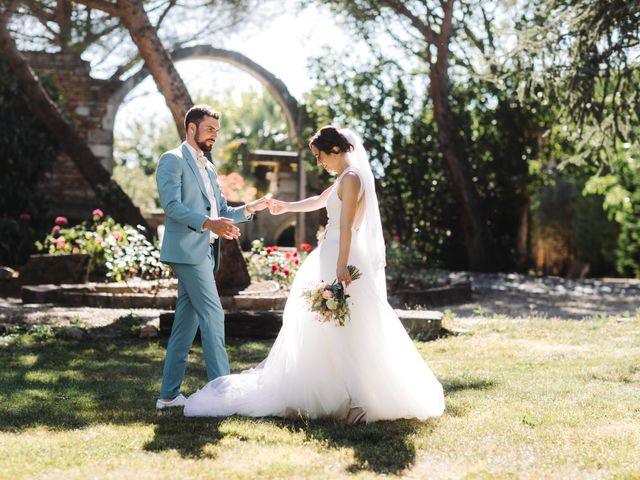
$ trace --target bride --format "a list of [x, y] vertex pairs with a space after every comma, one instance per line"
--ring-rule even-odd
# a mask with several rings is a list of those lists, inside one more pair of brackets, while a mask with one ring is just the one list
[[[352, 131], [325, 125], [311, 139], [309, 145], [314, 157], [327, 171], [337, 174], [336, 182], [320, 195], [296, 202], [270, 201], [270, 212], [275, 215], [287, 212], [307, 212], [326, 207], [328, 218], [324, 239], [297, 271], [283, 315], [283, 325], [267, 358], [253, 369], [216, 378], [188, 398], [184, 410], [185, 416], [226, 416], [235, 414], [254, 417], [271, 416], [285, 417], [303, 415], [313, 418], [328, 417], [343, 419], [351, 423], [403, 418], [427, 418], [441, 415], [445, 407], [442, 387], [420, 355], [387, 300], [385, 276], [385, 248], [373, 176], [363, 145]], [[304, 288], [315, 287], [321, 280], [328, 284], [337, 279], [347, 287], [351, 316], [344, 327], [331, 322], [321, 322], [310, 312], [302, 295]], [[363, 275], [352, 282], [347, 265], [355, 265]]]

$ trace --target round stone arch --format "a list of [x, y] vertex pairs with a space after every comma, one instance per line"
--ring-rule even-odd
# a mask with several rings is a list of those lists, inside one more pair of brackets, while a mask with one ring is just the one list
[[[172, 52], [171, 56], [174, 62], [190, 59], [203, 59], [223, 62], [231, 65], [251, 75], [263, 84], [283, 110], [287, 123], [290, 141], [295, 151], [300, 151], [299, 134], [303, 131], [304, 113], [282, 80], [252, 60], [241, 53], [213, 47], [209, 45], [198, 45], [178, 49]], [[113, 130], [117, 111], [127, 95], [151, 73], [144, 67], [123, 82], [119, 89], [112, 94], [109, 100], [106, 114], [103, 120], [103, 127]]]

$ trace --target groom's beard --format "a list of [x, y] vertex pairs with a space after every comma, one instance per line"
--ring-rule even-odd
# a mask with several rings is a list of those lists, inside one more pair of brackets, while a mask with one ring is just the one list
[[212, 148], [215, 143], [215, 139], [208, 139], [213, 141], [210, 145], [205, 142], [201, 141], [201, 139], [198, 132], [197, 132], [194, 139], [196, 144], [200, 149], [201, 151], [205, 152], [209, 152], [213, 149]]

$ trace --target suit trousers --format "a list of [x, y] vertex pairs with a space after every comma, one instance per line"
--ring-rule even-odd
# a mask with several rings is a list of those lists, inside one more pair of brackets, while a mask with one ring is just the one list
[[215, 282], [214, 273], [213, 245], [208, 255], [201, 263], [196, 265], [175, 263], [170, 264], [178, 279], [178, 294], [176, 303], [175, 316], [170, 337], [168, 343], [160, 394], [160, 398], [172, 398], [180, 395], [180, 390], [187, 364], [189, 351], [193, 342], [199, 326], [204, 355], [208, 381], [230, 373], [228, 358], [225, 347], [224, 314]]

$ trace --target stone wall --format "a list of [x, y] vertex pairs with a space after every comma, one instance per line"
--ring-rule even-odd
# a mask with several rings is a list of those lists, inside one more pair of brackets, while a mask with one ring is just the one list
[[[109, 108], [108, 101], [114, 92], [120, 88], [121, 82], [95, 79], [90, 76], [90, 64], [76, 55], [66, 53], [22, 52], [36, 74], [53, 82], [57, 88], [60, 98], [58, 103], [75, 126], [78, 132], [86, 141], [107, 171], [112, 172], [114, 166], [113, 155], [113, 128], [106, 119]], [[42, 184], [43, 190], [49, 194], [53, 202], [50, 208], [53, 215], [63, 215], [73, 219], [83, 219], [88, 217], [93, 208], [98, 207], [96, 195], [92, 187], [82, 175], [73, 162], [66, 154], [60, 153], [52, 171], [46, 174]]]

